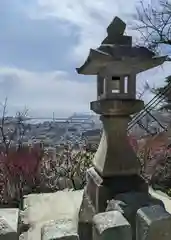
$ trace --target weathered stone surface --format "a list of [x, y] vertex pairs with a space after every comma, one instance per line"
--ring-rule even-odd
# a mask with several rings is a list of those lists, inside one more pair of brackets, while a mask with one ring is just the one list
[[81, 240], [87, 240], [87, 239], [91, 240], [92, 238], [92, 225], [93, 217], [95, 214], [95, 210], [91, 202], [90, 201], [88, 196], [87, 196], [84, 191], [83, 200], [80, 209], [79, 215], [78, 230], [79, 236]]
[[17, 240], [19, 236], [18, 231], [18, 227], [19, 213], [19, 209], [11, 209], [5, 208], [7, 209], [0, 209], [0, 239], [5, 240]]
[[[116, 60], [119, 55], [121, 62], [123, 58], [128, 59], [126, 60], [136, 58], [137, 60], [138, 61], [143, 60], [147, 60], [153, 57], [154, 55], [155, 54], [146, 48], [144, 47], [131, 47], [131, 45], [123, 45], [125, 46], [118, 45], [106, 44], [102, 44], [98, 49], [105, 53], [109, 54], [110, 55]], [[130, 67], [131, 69], [131, 66]]]
[[98, 174], [96, 170], [92, 167], [92, 168], [88, 169], [86, 174], [87, 180], [87, 184], [85, 188], [84, 195], [79, 214], [79, 235], [81, 240], [87, 240], [87, 235], [89, 240], [93, 239], [92, 238], [92, 219], [95, 214], [100, 212], [104, 212], [106, 210], [107, 204], [107, 200], [108, 200], [112, 199], [115, 195], [121, 192], [127, 192], [133, 190], [139, 190], [147, 193], [148, 189], [146, 185], [142, 179], [138, 176], [117, 176], [113, 178], [104, 179]]
[[148, 187], [147, 185], [141, 177], [137, 175], [129, 176], [116, 176], [112, 178], [107, 178], [103, 179], [97, 172], [93, 167], [89, 169], [88, 170], [86, 175], [87, 179], [87, 184], [85, 188], [85, 191], [95, 209], [96, 213], [102, 212], [106, 210], [107, 204], [107, 200], [110, 200], [114, 198], [114, 196], [122, 192], [137, 191], [148, 192]]
[[59, 220], [55, 221], [52, 221], [44, 225], [41, 230], [41, 240], [59, 240], [57, 239], [66, 240], [78, 240], [79, 238], [77, 232], [77, 228], [73, 222], [72, 220]]
[[158, 199], [163, 202], [166, 210], [167, 211], [171, 214], [171, 197], [170, 197], [166, 194], [158, 190], [157, 191], [153, 189], [150, 187], [149, 188], [149, 192], [152, 197]]
[[[138, 175], [140, 171], [140, 164], [137, 158], [135, 153], [129, 143], [126, 134], [128, 123], [130, 119], [129, 115], [127, 116], [123, 115], [126, 113], [121, 111], [117, 116], [111, 112], [111, 116], [100, 116], [103, 123], [103, 132], [101, 140], [97, 151], [95, 155], [93, 160], [93, 164], [95, 168], [100, 175], [105, 178], [120, 176]], [[106, 108], [111, 109], [107, 103]], [[112, 108], [115, 112], [116, 106]]]
[[171, 216], [162, 206], [158, 205], [154, 205], [152, 206], [144, 207], [138, 210], [136, 220], [136, 240], [170, 240], [171, 238]]
[[126, 28], [126, 23], [122, 21], [119, 17], [115, 17], [108, 27], [107, 30], [108, 36], [112, 36], [111, 37], [114, 35], [123, 35]]
[[130, 213], [134, 212], [136, 213], [139, 208], [144, 206], [148, 206], [153, 204], [154, 205], [162, 205], [160, 206], [164, 207], [164, 205], [162, 201], [158, 199], [152, 197], [149, 193], [143, 192], [135, 192], [131, 191], [133, 192], [123, 193], [119, 194], [115, 196], [115, 200], [118, 201], [124, 202], [126, 207], [127, 208], [123, 209], [125, 214], [127, 218], [128, 217]]
[[136, 214], [138, 209], [146, 206], [155, 205], [153, 204], [164, 206], [163, 202], [157, 199], [151, 197], [148, 193], [144, 192], [127, 192], [129, 193], [125, 193], [116, 195], [114, 200], [109, 201], [106, 211], [116, 210], [122, 213], [127, 220], [128, 220], [131, 225], [132, 229], [132, 233], [135, 240], [136, 230]]
[[121, 36], [123, 35], [115, 36], [117, 35], [113, 36], [113, 38], [107, 36], [102, 42], [102, 44], [112, 44], [121, 45], [125, 45], [129, 46], [132, 45], [132, 37], [130, 36]]
[[108, 204], [106, 209], [107, 213], [109, 211], [116, 211], [116, 210], [123, 214], [124, 216], [124, 212], [127, 207], [127, 204], [124, 202], [119, 200], [115, 200], [113, 199], [109, 201], [108, 200]]
[[116, 239], [123, 240], [132, 240], [131, 227], [127, 220], [126, 220], [120, 212], [116, 211], [112, 211], [110, 212], [100, 213], [94, 216], [93, 221], [94, 226], [93, 229], [93, 240], [103, 240], [101, 239], [110, 240]]
[[23, 204], [24, 208], [22, 219], [23, 224], [30, 227], [28, 231], [28, 240], [40, 240], [41, 238], [41, 229], [44, 224], [52, 220], [67, 219], [72, 219], [76, 226], [77, 226], [78, 222], [78, 215], [82, 199], [83, 193], [83, 191], [70, 191], [67, 190], [63, 191], [59, 191], [55, 193], [36, 194], [32, 194], [25, 196]]
[[21, 234], [20, 233], [19, 240], [29, 240], [28, 237], [28, 233], [26, 232]]

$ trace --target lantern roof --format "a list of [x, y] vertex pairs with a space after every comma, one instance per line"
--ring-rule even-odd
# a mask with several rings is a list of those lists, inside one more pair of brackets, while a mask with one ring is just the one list
[[144, 47], [136, 46], [132, 46], [132, 37], [123, 35], [126, 27], [126, 24], [122, 20], [117, 17], [115, 17], [111, 24], [108, 26], [107, 31], [108, 35], [102, 42], [100, 46], [96, 49], [90, 49], [88, 57], [84, 64], [79, 68], [76, 69], [79, 74], [92, 75], [98, 75], [101, 70], [106, 69], [111, 67], [113, 70], [113, 74], [128, 74], [132, 72], [137, 73], [141, 72], [160, 65], [166, 60], [167, 56], [157, 57], [155, 53]]

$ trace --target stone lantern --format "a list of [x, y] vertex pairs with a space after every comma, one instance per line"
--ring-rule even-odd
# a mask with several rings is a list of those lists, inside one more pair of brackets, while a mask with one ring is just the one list
[[154, 53], [143, 47], [132, 47], [132, 37], [123, 35], [126, 25], [123, 21], [116, 17], [107, 29], [108, 35], [99, 48], [95, 49], [91, 49], [88, 57], [84, 65], [77, 70], [79, 74], [90, 75], [97, 75], [97, 101], [91, 102], [91, 109], [96, 113], [101, 115], [101, 119], [103, 123], [104, 130], [100, 145], [93, 162], [96, 169], [102, 177], [109, 177], [119, 175], [139, 174], [140, 167], [135, 154], [128, 142], [126, 129], [131, 115], [139, 111], [143, 108], [143, 101], [139, 100], [136, 100], [136, 74], [159, 65], [163, 63], [166, 57], [155, 57]]
[[[100, 118], [103, 124], [103, 132], [100, 144], [93, 160], [93, 167], [87, 171], [87, 185], [85, 189], [84, 199], [80, 213], [80, 222], [82, 223], [86, 217], [87, 222], [87, 212], [95, 212], [90, 214], [91, 218], [94, 213], [105, 211], [107, 201], [119, 193], [131, 191], [146, 191], [148, 190], [144, 181], [140, 176], [140, 165], [135, 153], [129, 143], [127, 135], [127, 127], [130, 120], [130, 115], [140, 111], [144, 106], [143, 101], [136, 99], [136, 74], [160, 65], [165, 61], [166, 57], [156, 57], [153, 52], [144, 47], [138, 47], [132, 46], [132, 37], [124, 35], [126, 24], [116, 16], [107, 29], [108, 34], [101, 44], [99, 48], [90, 50], [89, 56], [85, 62], [77, 71], [80, 74], [97, 76], [97, 100], [91, 102], [91, 110], [100, 115]], [[90, 202], [92, 206], [90, 209]]]

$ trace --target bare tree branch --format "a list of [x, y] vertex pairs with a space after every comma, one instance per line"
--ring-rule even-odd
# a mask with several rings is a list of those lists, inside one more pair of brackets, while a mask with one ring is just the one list
[[0, 132], [2, 139], [2, 143], [1, 143], [5, 149], [5, 153], [8, 154], [10, 146], [14, 140], [15, 144], [18, 144], [18, 149], [20, 149], [21, 148], [23, 143], [23, 139], [25, 135], [27, 128], [24, 121], [27, 116], [28, 112], [28, 109], [25, 108], [23, 112], [19, 111], [17, 112], [15, 117], [12, 119], [11, 120], [8, 116], [7, 118], [7, 99], [6, 97], [4, 104], [2, 104], [2, 117], [0, 123]]
[[151, 4], [146, 5], [142, 0], [139, 5], [136, 9], [137, 13], [135, 19], [136, 21], [134, 25], [134, 29], [138, 31], [140, 34], [144, 44], [150, 48], [154, 48], [153, 49], [157, 48], [159, 44], [164, 44], [171, 45], [171, 4], [167, 1], [161, 0], [158, 5], [154, 4], [149, 5]]
[[151, 92], [151, 88], [147, 81], [146, 80], [141, 91], [137, 91], [137, 95], [138, 99], [142, 99], [142, 98], [146, 92], [150, 90]]

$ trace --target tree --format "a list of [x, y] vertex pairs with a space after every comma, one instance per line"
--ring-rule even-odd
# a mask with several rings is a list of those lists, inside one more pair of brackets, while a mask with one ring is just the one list
[[[142, 0], [141, 0], [137, 8], [134, 25], [134, 29], [138, 31], [140, 35], [140, 42], [137, 44], [139, 45], [143, 44], [151, 50], [155, 51], [155, 53], [159, 55], [167, 53], [169, 54], [171, 47], [171, 3], [167, 0], [156, 1], [151, 0], [151, 4], [147, 4]], [[152, 174], [151, 179], [151, 184], [158, 183], [161, 185], [161, 181], [163, 181], [166, 187], [166, 181], [169, 175], [169, 185], [170, 183], [170, 168], [171, 164], [169, 163], [170, 155], [167, 150], [167, 143], [168, 137], [164, 132], [154, 136], [147, 143], [145, 147], [149, 148], [151, 144], [155, 145], [157, 139], [161, 138], [160, 134], [166, 138], [166, 142], [165, 142], [160, 150], [154, 149], [148, 157], [145, 167], [146, 168], [145, 173], [148, 173], [148, 167]], [[154, 87], [149, 90], [156, 95], [160, 96], [160, 105], [164, 108], [168, 110], [171, 102], [171, 76], [169, 76], [165, 79], [165, 83], [163, 87]]]
[[[171, 3], [169, 3], [169, 1], [162, 0], [157, 2], [152, 1], [151, 4], [146, 4], [141, 1], [140, 2], [137, 8], [137, 12], [135, 17], [135, 21], [134, 28], [139, 32], [141, 37], [140, 38], [143, 45], [147, 46], [150, 50], [154, 50], [158, 54], [162, 53], [163, 49], [167, 49], [168, 53], [171, 46]], [[160, 108], [168, 108], [171, 102], [171, 76], [168, 76], [165, 80], [165, 85], [162, 87], [154, 87], [149, 90], [156, 95], [158, 94], [161, 98], [162, 107]], [[168, 60], [170, 60], [169, 57]]]
[[146, 92], [150, 90], [150, 86], [147, 81], [145, 81], [141, 89], [142, 90], [137, 90], [136, 94], [138, 99], [140, 99], [141, 100]]
[[153, 88], [151, 89], [151, 93], [152, 92], [157, 95], [157, 94], [161, 96], [161, 100], [162, 100], [161, 102], [162, 104], [160, 108], [161, 110], [163, 109], [167, 110], [171, 110], [171, 76], [169, 76], [165, 79], [165, 83], [163, 87]]
[[1, 108], [0, 127], [0, 183], [0, 199], [1, 203], [7, 201], [17, 195], [20, 199], [21, 193], [22, 188], [23, 190], [24, 182], [22, 176], [22, 172], [23, 168], [20, 166], [22, 153], [17, 151], [21, 149], [23, 142], [23, 138], [25, 135], [27, 128], [27, 124], [25, 124], [25, 118], [27, 115], [28, 110], [26, 109], [22, 112], [17, 112], [15, 117], [9, 117], [7, 109], [7, 97], [4, 102], [5, 103], [1, 103], [2, 109]]
[[0, 120], [0, 131], [1, 145], [3, 148], [6, 154], [8, 154], [9, 149], [12, 143], [17, 144], [19, 150], [21, 147], [23, 143], [23, 139], [27, 130], [27, 125], [25, 124], [25, 120], [27, 116], [28, 112], [28, 109], [24, 109], [23, 113], [19, 111], [17, 112], [15, 117], [8, 117], [7, 114], [7, 97], [4, 102], [4, 103], [0, 104], [2, 105], [2, 116]]
[[135, 24], [134, 28], [139, 32], [144, 45], [148, 46], [148, 48], [155, 50], [159, 49], [163, 44], [170, 46], [171, 44], [171, 3], [170, 3], [166, 0], [162, 0], [157, 3], [152, 1], [151, 4], [146, 5], [143, 1], [140, 1], [140, 3], [137, 8], [137, 12], [135, 16]]

